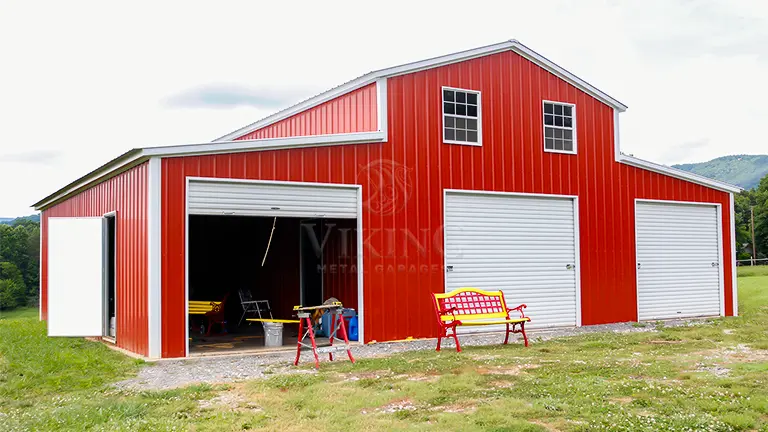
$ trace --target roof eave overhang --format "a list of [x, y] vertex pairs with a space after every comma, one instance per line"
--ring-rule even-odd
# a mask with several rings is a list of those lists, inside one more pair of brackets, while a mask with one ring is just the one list
[[382, 131], [353, 133], [250, 140], [243, 140], [159, 147], [151, 147], [140, 149], [134, 149], [107, 163], [102, 166], [43, 199], [32, 205], [37, 211], [44, 210], [93, 186], [130, 169], [154, 157], [177, 157], [214, 154], [287, 149], [293, 148], [380, 143], [386, 141], [386, 132]]
[[741, 193], [744, 189], [738, 186], [715, 180], [686, 171], [658, 164], [642, 159], [622, 154], [617, 159], [618, 162], [632, 166], [683, 180], [694, 183], [725, 192], [732, 193]]
[[133, 149], [127, 152], [74, 181], [50, 195], [32, 205], [37, 211], [45, 210], [63, 199], [63, 198], [72, 196], [86, 189], [107, 179], [115, 176], [127, 170], [144, 162], [146, 159], [143, 155], [143, 149]]

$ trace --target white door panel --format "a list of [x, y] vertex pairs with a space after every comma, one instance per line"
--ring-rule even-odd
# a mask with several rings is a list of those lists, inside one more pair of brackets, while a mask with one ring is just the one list
[[103, 312], [103, 218], [49, 218], [46, 225], [48, 232], [48, 336], [101, 336], [103, 328], [102, 316]]

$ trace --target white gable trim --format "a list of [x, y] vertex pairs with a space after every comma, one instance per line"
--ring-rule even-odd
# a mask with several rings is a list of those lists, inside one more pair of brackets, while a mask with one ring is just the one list
[[[518, 41], [513, 39], [508, 41], [437, 57], [374, 71], [320, 94], [270, 116], [218, 138], [214, 142], [233, 140], [254, 131], [265, 127], [375, 82], [377, 83], [377, 94], [381, 95], [382, 83], [386, 95], [386, 78], [438, 67], [511, 50], [515, 52], [606, 104], [622, 112], [626, 110], [627, 106], [596, 88]], [[381, 104], [382, 98], [378, 97], [379, 117], [382, 116]], [[378, 132], [387, 132], [379, 126]], [[386, 110], [382, 113], [386, 118]]]

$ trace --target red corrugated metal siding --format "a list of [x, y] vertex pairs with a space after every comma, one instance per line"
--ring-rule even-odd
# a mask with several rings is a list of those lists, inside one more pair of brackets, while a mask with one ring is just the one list
[[345, 307], [358, 309], [357, 257], [356, 220], [332, 220], [333, 227], [326, 226], [329, 230], [323, 250], [324, 271], [323, 276], [323, 285], [324, 299], [331, 297], [337, 298]]
[[[516, 54], [507, 52], [388, 79], [389, 143], [354, 145], [163, 159], [163, 356], [184, 356], [184, 216], [185, 176], [190, 176], [362, 184], [365, 203], [363, 210], [364, 316], [366, 341], [435, 336], [429, 293], [443, 291], [443, 188], [578, 195], [580, 212], [582, 315], [584, 325], [635, 320], [637, 316], [635, 282], [634, 198], [642, 198], [721, 203], [724, 217], [723, 229], [726, 314], [732, 315], [730, 212], [728, 194], [683, 181], [616, 163], [613, 154], [613, 110]], [[441, 139], [441, 89], [443, 85], [482, 91], [483, 147], [442, 144]], [[541, 99], [569, 102], [577, 104], [578, 156], [543, 152]]]
[[148, 303], [147, 255], [148, 251], [147, 230], [148, 164], [144, 163], [87, 190], [42, 212], [43, 229], [42, 234], [41, 291], [41, 303], [43, 319], [47, 319], [47, 255], [48, 249], [47, 220], [51, 217], [100, 217], [109, 212], [116, 211], [117, 236], [116, 251], [116, 300], [117, 304], [116, 343], [121, 348], [143, 355], [148, 355]]
[[377, 97], [376, 84], [374, 83], [343, 95], [285, 119], [237, 138], [238, 140], [249, 139], [277, 138], [297, 136], [302, 136], [377, 131]]

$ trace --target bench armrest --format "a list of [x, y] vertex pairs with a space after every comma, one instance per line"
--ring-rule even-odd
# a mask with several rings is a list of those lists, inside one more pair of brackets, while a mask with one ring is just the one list
[[448, 308], [439, 310], [438, 317], [438, 321], [442, 323], [442, 320], [441, 316], [451, 314], [453, 318], [453, 321], [457, 321], [455, 311], [459, 309], [456, 306]]
[[527, 318], [524, 313], [524, 309], [527, 308], [527, 304], [522, 304], [518, 306], [507, 310], [508, 317], [509, 317], [509, 313], [513, 311], [516, 311], [520, 313], [520, 318]]

